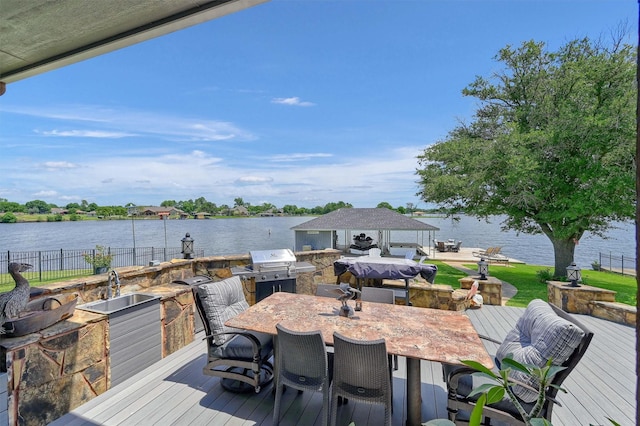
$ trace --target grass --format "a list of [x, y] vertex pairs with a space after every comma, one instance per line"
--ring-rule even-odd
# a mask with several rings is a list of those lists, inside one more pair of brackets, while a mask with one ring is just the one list
[[[513, 264], [508, 267], [494, 266], [490, 268], [489, 275], [511, 284], [518, 289], [517, 294], [507, 302], [507, 306], [526, 307], [530, 301], [537, 298], [547, 301], [547, 285], [542, 283], [537, 275], [538, 271], [552, 270], [546, 266], [521, 264]], [[583, 284], [606, 289], [616, 291], [615, 301], [636, 307], [637, 293], [638, 289], [635, 277], [603, 271], [582, 270]], [[470, 269], [475, 269], [475, 265], [464, 265]], [[439, 269], [438, 278], [440, 273]]]
[[467, 276], [467, 274], [447, 264], [440, 261], [434, 260], [428, 260], [427, 263], [436, 265], [438, 269], [436, 277], [436, 284], [451, 285], [455, 289], [460, 288], [459, 279]]
[[[63, 282], [67, 280], [75, 279], [92, 276], [93, 274], [89, 269], [84, 275], [82, 271], [74, 271], [77, 275], [72, 274], [61, 277], [54, 277], [40, 281], [38, 278], [37, 273], [28, 271], [22, 274], [29, 281], [31, 288], [35, 286], [39, 287], [47, 284]], [[0, 283], [0, 294], [11, 290], [15, 287], [15, 283], [9, 274], [0, 274], [3, 283]]]

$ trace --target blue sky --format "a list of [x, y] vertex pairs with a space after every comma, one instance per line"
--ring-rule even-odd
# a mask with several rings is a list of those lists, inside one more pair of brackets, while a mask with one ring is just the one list
[[637, 42], [637, 3], [632, 0], [537, 0], [465, 1], [399, 0], [274, 0], [203, 24], [8, 85], [6, 93], [0, 99], [0, 198], [21, 203], [36, 199], [59, 205], [85, 200], [102, 205], [157, 205], [166, 200], [185, 200], [203, 197], [214, 203], [232, 205], [236, 196], [256, 206], [267, 201], [279, 207], [290, 203], [307, 208], [343, 200], [357, 207], [374, 207], [383, 200], [397, 207], [410, 203], [426, 206], [417, 196], [416, 157], [427, 146], [445, 137], [460, 120], [469, 120], [478, 105], [475, 99], [462, 97], [461, 92], [477, 75], [488, 76], [502, 67], [493, 59], [500, 48], [528, 40], [545, 41], [553, 51], [571, 39], [586, 36], [608, 40], [611, 32], [623, 22], [630, 27], [628, 43]]

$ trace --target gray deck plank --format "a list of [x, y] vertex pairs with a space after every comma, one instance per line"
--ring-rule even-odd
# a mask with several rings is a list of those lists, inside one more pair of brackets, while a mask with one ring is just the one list
[[[249, 425], [268, 426], [272, 424], [273, 398], [270, 385], [259, 394], [236, 395], [222, 390], [218, 378], [202, 375], [202, 368], [205, 362], [206, 344], [197, 338], [195, 342], [159, 362], [52, 423], [53, 426], [138, 425], [158, 425], [225, 424], [231, 426]], [[553, 424], [557, 426], [572, 426], [578, 424], [609, 424], [605, 417], [610, 417], [622, 424], [635, 424], [635, 329], [587, 316], [576, 317], [595, 332], [595, 336], [584, 358], [563, 385], [569, 392], [558, 397], [563, 406], [554, 408]], [[292, 390], [284, 393], [281, 425], [321, 425], [322, 396], [317, 392], [306, 392], [301, 395]], [[446, 417], [446, 394], [439, 363], [421, 361], [421, 368], [423, 421]], [[523, 308], [501, 307], [484, 305], [481, 309], [466, 311], [478, 332], [501, 340], [523, 312]], [[339, 419], [346, 424], [353, 420], [357, 424], [381, 424], [383, 410], [372, 406], [353, 402], [339, 408]], [[398, 370], [394, 372], [393, 425], [403, 425], [406, 417], [406, 361], [401, 356]], [[485, 343], [490, 353], [495, 353], [496, 344]]]

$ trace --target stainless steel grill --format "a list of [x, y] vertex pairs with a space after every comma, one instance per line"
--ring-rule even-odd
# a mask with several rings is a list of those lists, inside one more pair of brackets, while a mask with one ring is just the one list
[[257, 250], [249, 252], [251, 259], [251, 264], [245, 267], [240, 267], [232, 268], [232, 274], [240, 276], [242, 280], [255, 279], [255, 287], [256, 303], [274, 292], [283, 291], [294, 293], [296, 292], [296, 280], [298, 272], [307, 272], [315, 270], [314, 266], [307, 262], [297, 262], [294, 253], [289, 249], [274, 249], [270, 250]]

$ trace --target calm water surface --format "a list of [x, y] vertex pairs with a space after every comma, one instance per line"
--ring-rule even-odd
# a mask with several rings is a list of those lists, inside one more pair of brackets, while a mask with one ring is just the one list
[[[96, 244], [114, 247], [132, 247], [134, 243], [138, 247], [180, 247], [180, 241], [188, 231], [195, 242], [196, 248], [204, 249], [205, 255], [242, 254], [252, 250], [261, 250], [277, 248], [294, 248], [294, 232], [289, 228], [312, 219], [312, 217], [267, 217], [263, 218], [249, 218], [194, 220], [137, 220], [133, 222], [128, 220], [0, 224], [0, 251], [24, 251], [70, 249], [92, 249]], [[550, 241], [543, 235], [518, 235], [512, 231], [501, 231], [499, 218], [490, 223], [463, 216], [459, 221], [443, 218], [425, 218], [420, 220], [440, 228], [434, 236], [442, 240], [450, 238], [463, 241], [463, 247], [477, 247], [502, 246], [502, 253], [530, 264], [553, 265], [553, 250]], [[609, 231], [607, 240], [586, 234], [576, 248], [575, 260], [583, 268], [588, 268], [591, 261], [598, 259], [598, 252], [631, 258], [635, 258], [635, 225], [631, 223], [615, 223], [615, 228]], [[421, 236], [415, 232], [399, 232], [393, 231], [390, 240], [401, 242], [420, 242]], [[344, 232], [339, 230], [339, 244], [344, 244]], [[424, 244], [428, 245], [428, 234], [424, 232]], [[361, 232], [353, 229], [352, 234]], [[371, 232], [365, 232], [375, 238]]]

